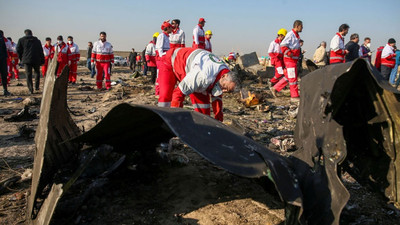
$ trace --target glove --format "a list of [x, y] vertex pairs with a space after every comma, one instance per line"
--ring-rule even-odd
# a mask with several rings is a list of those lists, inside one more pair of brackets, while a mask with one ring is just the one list
[[367, 53], [369, 57], [370, 56], [372, 55], [372, 52], [369, 52]]
[[91, 67], [94, 67], [95, 65], [95, 63], [93, 62], [91, 62]]

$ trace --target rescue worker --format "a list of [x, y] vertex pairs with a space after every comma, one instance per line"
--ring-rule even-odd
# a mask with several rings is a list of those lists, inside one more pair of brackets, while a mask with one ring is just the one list
[[230, 63], [235, 62], [236, 62], [236, 53], [234, 52], [230, 52], [228, 56], [228, 60]]
[[92, 67], [96, 66], [97, 75], [96, 78], [96, 82], [97, 88], [98, 90], [102, 90], [103, 77], [103, 71], [104, 73], [105, 81], [105, 85], [107, 90], [111, 89], [111, 80], [110, 76], [111, 70], [111, 63], [114, 63], [114, 56], [113, 49], [112, 45], [108, 42], [106, 40], [106, 36], [107, 38], [106, 32], [102, 31], [104, 32], [100, 32], [100, 40], [96, 41], [93, 46], [92, 54], [91, 59]]
[[170, 48], [174, 48], [185, 47], [185, 32], [181, 29], [180, 28], [180, 21], [179, 19], [175, 19], [171, 21], [172, 31], [169, 36], [170, 46]]
[[155, 45], [157, 42], [157, 37], [159, 36], [159, 32], [157, 32], [153, 34], [153, 40], [149, 42], [149, 43], [146, 47], [145, 53], [145, 57], [148, 69], [151, 73], [151, 81], [154, 85], [156, 80], [157, 74], [156, 55]]
[[[284, 68], [283, 55], [281, 49], [280, 44], [285, 37], [287, 33], [287, 29], [281, 28], [277, 33], [277, 38], [273, 41], [270, 43], [268, 51], [271, 61], [271, 65], [273, 65], [275, 69], [275, 73], [274, 77], [270, 80], [270, 86], [273, 90], [273, 86], [280, 80], [280, 78], [284, 77]], [[272, 91], [273, 94], [275, 94], [275, 91]]]
[[52, 38], [48, 37], [44, 40], [46, 40], [46, 44], [42, 46], [44, 55], [45, 57], [45, 61], [43, 66], [42, 67], [42, 76], [45, 77], [48, 67], [50, 58], [51, 59], [53, 59], [55, 51], [55, 49], [53, 45], [51, 43], [51, 39]]
[[391, 38], [388, 40], [388, 44], [386, 45], [385, 46], [382, 52], [381, 59], [381, 73], [383, 77], [385, 80], [389, 80], [390, 75], [393, 68], [395, 67], [396, 61], [395, 45], [396, 43], [395, 39]]
[[207, 30], [205, 33], [205, 50], [210, 51], [208, 52], [212, 52], [212, 45], [210, 39], [212, 38], [212, 34], [213, 35], [211, 30]]
[[11, 79], [12, 77], [12, 71], [14, 68], [14, 76], [17, 81], [19, 80], [19, 73], [18, 66], [19, 60], [17, 50], [16, 51], [17, 44], [13, 42], [11, 37], [6, 38], [10, 41], [11, 45], [9, 53], [10, 59], [9, 58], [10, 64], [10, 65], [8, 73], [8, 79]]
[[172, 31], [172, 26], [169, 22], [165, 21], [161, 26], [162, 33], [158, 35], [155, 48], [156, 48], [156, 61], [158, 72], [155, 85], [155, 94], [159, 96], [159, 85], [158, 78], [164, 74], [165, 74], [165, 67], [163, 61], [162, 63], [162, 59], [170, 48], [169, 35]]
[[9, 72], [11, 67], [11, 61], [12, 47], [11, 41], [7, 39], [4, 35], [3, 33], [3, 40], [4, 40], [7, 52], [7, 56], [6, 61], [7, 65], [6, 69], [7, 71], [6, 80], [5, 78], [6, 82], [5, 82], [8, 86], [10, 82], [10, 77], [8, 75]]
[[205, 34], [203, 28], [205, 26], [205, 22], [204, 18], [200, 18], [198, 23], [199, 24], [195, 26], [193, 30], [193, 42], [192, 47], [194, 48], [198, 48], [205, 49]]
[[57, 58], [58, 65], [56, 74], [58, 78], [60, 76], [62, 71], [66, 65], [70, 65], [71, 61], [71, 52], [69, 48], [65, 42], [63, 40], [63, 36], [59, 35], [57, 38], [57, 43], [55, 46], [55, 51], [59, 52], [58, 53]]
[[381, 60], [382, 52], [384, 48], [384, 46], [379, 46], [381, 47], [378, 47], [375, 60], [375, 64], [374, 64], [377, 69], [377, 70], [381, 72]]
[[[163, 76], [159, 76], [160, 90], [160, 96], [158, 102], [158, 106], [163, 107], [183, 107], [183, 102], [186, 95], [190, 96], [193, 106], [195, 111], [202, 113], [206, 115], [210, 115], [210, 94], [212, 99], [212, 106], [215, 118], [220, 121], [223, 121], [222, 102], [222, 92], [232, 92], [235, 88], [237, 79], [235, 75], [230, 71], [228, 67], [223, 61], [213, 54], [205, 50], [190, 48], [177, 48], [169, 50], [163, 60], [166, 72]], [[179, 81], [179, 85], [175, 88], [177, 81]]]
[[73, 42], [73, 38], [72, 36], [68, 36], [68, 46], [71, 52], [71, 60], [69, 76], [69, 83], [75, 84], [77, 79], [77, 66], [80, 59], [80, 53], [79, 48], [77, 44]]
[[372, 53], [370, 49], [371, 41], [372, 40], [368, 37], [366, 37], [365, 39], [364, 37], [364, 42], [360, 47], [360, 57], [362, 58], [366, 58], [371, 64], [371, 59]]
[[348, 32], [350, 27], [346, 24], [342, 24], [339, 28], [339, 32], [335, 34], [335, 35], [332, 39], [330, 45], [330, 64], [343, 63], [345, 62], [345, 56], [348, 52], [349, 51], [345, 49], [344, 38]]
[[[2, 30], [0, 30], [0, 69], [1, 81], [3, 81], [7, 80], [7, 75], [8, 71], [7, 70], [7, 66], [8, 54], [6, 44], [3, 36], [4, 34]], [[2, 82], [3, 90], [3, 95], [6, 96], [10, 96], [11, 94], [7, 89], [7, 82]]]
[[[298, 33], [302, 32], [303, 28], [303, 24], [301, 20], [296, 20], [293, 25], [293, 30], [289, 31], [281, 43], [281, 50], [283, 54], [283, 59], [286, 70], [284, 74], [285, 76], [276, 83], [273, 87], [272, 92], [278, 91], [282, 90], [289, 82], [290, 87], [291, 101], [294, 102], [299, 102], [298, 81], [297, 61], [298, 61], [300, 54], [300, 37]], [[274, 97], [277, 94], [273, 93]]]
[[137, 51], [136, 53], [134, 48], [132, 48], [132, 50], [129, 55], [129, 63], [130, 69], [131, 69], [134, 74], [136, 70], [136, 65]]

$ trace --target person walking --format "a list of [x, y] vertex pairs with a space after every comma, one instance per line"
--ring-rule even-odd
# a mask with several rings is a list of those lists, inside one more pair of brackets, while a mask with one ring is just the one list
[[343, 63], [345, 62], [345, 56], [348, 52], [345, 48], [344, 39], [344, 35], [345, 37], [348, 32], [350, 27], [346, 24], [342, 24], [339, 28], [339, 32], [335, 34], [335, 35], [332, 39], [330, 45], [330, 64]]
[[322, 41], [319, 46], [316, 50], [313, 56], [313, 62], [320, 68], [325, 66], [326, 65], [327, 57], [326, 46], [326, 42], [324, 41]]
[[395, 67], [396, 61], [395, 45], [396, 43], [395, 39], [391, 38], [388, 40], [388, 44], [386, 45], [385, 46], [382, 52], [381, 59], [381, 73], [383, 77], [385, 80], [389, 80], [389, 77], [393, 68]]
[[[287, 33], [287, 29], [282, 28], [277, 32], [277, 35], [276, 39], [271, 42], [268, 49], [268, 53], [271, 61], [271, 65], [275, 67], [275, 72], [274, 77], [270, 79], [270, 88], [273, 89], [273, 87], [283, 76], [284, 78], [284, 70], [285, 68], [283, 60], [283, 55], [281, 49], [280, 44], [285, 37]], [[275, 91], [272, 90], [272, 93], [275, 94]]]
[[57, 51], [57, 63], [58, 63], [57, 67], [56, 76], [58, 77], [60, 76], [62, 71], [66, 65], [70, 65], [71, 61], [71, 52], [67, 45], [63, 40], [63, 36], [59, 35], [57, 38], [57, 43], [55, 46], [55, 51]]
[[356, 33], [355, 33], [350, 36], [350, 41], [345, 45], [345, 49], [349, 52], [345, 55], [345, 62], [350, 62], [358, 58], [359, 58], [360, 54], [359, 53], [360, 46], [358, 45], [359, 39], [359, 35]]
[[303, 24], [301, 20], [296, 20], [293, 25], [293, 29], [288, 33], [282, 41], [280, 45], [281, 45], [281, 50], [283, 53], [283, 59], [286, 70], [285, 77], [279, 80], [274, 86], [272, 90], [281, 91], [289, 82], [290, 88], [291, 102], [299, 102], [298, 79], [297, 64], [300, 54], [300, 38], [299, 34], [303, 29]]
[[194, 27], [193, 32], [193, 42], [192, 47], [194, 48], [198, 48], [205, 49], [205, 34], [204, 30], [205, 22], [206, 22], [204, 18], [200, 18], [198, 24]]
[[103, 71], [104, 73], [105, 81], [105, 85], [107, 90], [111, 89], [111, 79], [110, 75], [111, 71], [111, 64], [114, 63], [114, 56], [112, 44], [106, 41], [107, 36], [106, 32], [102, 31], [104, 32], [100, 32], [100, 39], [94, 43], [91, 59], [92, 66], [96, 66], [97, 75], [96, 78], [96, 82], [97, 88], [98, 90], [102, 90], [103, 76]]
[[4, 34], [2, 30], [0, 30], [0, 69], [1, 81], [3, 88], [3, 95], [6, 96], [10, 96], [11, 94], [12, 93], [8, 92], [7, 83], [7, 76], [8, 74], [7, 67], [8, 53], [6, 44], [4, 39]]
[[134, 48], [132, 48], [132, 50], [129, 55], [129, 60], [130, 68], [132, 71], [134, 73], [136, 69], [136, 63], [137, 53], [136, 53]]
[[32, 31], [28, 29], [24, 30], [25, 36], [19, 39], [17, 46], [17, 50], [19, 58], [24, 65], [26, 76], [28, 89], [32, 95], [34, 92], [33, 88], [32, 73], [32, 68], [35, 73], [35, 90], [38, 91], [40, 82], [40, 66], [44, 64], [44, 56], [41, 41], [34, 36], [33, 37]]
[[153, 34], [153, 40], [149, 42], [150, 43], [146, 46], [145, 55], [146, 62], [148, 69], [151, 73], [151, 81], [154, 85], [156, 80], [157, 75], [157, 71], [156, 56], [155, 44], [157, 43], [157, 37], [159, 36], [159, 32], [157, 32]]
[[46, 40], [46, 44], [42, 46], [43, 50], [43, 52], [45, 59], [44, 65], [42, 67], [42, 75], [44, 78], [47, 72], [48, 67], [50, 59], [53, 59], [55, 51], [55, 49], [53, 45], [51, 43], [51, 39], [52, 38], [48, 37], [44, 40]]
[[185, 32], [181, 29], [180, 28], [180, 21], [179, 19], [175, 19], [171, 21], [172, 31], [170, 34], [169, 38], [170, 42], [170, 48], [174, 48], [185, 47]]
[[12, 77], [12, 70], [14, 70], [14, 76], [17, 81], [19, 80], [19, 74], [18, 65], [19, 61], [18, 54], [16, 48], [17, 44], [13, 42], [11, 37], [6, 38], [10, 41], [11, 45], [11, 46], [9, 54], [10, 60], [9, 58], [10, 64], [10, 65], [8, 73], [8, 79], [11, 79]]

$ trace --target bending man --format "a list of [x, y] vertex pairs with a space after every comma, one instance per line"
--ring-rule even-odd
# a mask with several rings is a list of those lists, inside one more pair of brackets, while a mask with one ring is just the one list
[[[163, 59], [165, 67], [164, 74], [159, 76], [160, 94], [158, 105], [162, 107], [183, 107], [183, 102], [186, 95], [190, 96], [195, 111], [196, 111], [210, 116], [210, 94], [212, 99], [212, 106], [215, 117], [218, 121], [223, 121], [222, 102], [222, 92], [232, 92], [235, 88], [237, 81], [236, 77], [220, 59], [213, 54], [203, 49], [187, 48], [176, 48], [168, 51]], [[175, 88], [177, 81], [181, 83]]]

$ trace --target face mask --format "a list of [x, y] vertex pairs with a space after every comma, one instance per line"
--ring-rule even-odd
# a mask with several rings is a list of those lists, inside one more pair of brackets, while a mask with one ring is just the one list
[[369, 48], [370, 48], [371, 44], [369, 42], [366, 46]]
[[69, 44], [72, 44], [72, 41], [68, 41]]
[[60, 40], [58, 40], [57, 43], [60, 44], [63, 42]]

